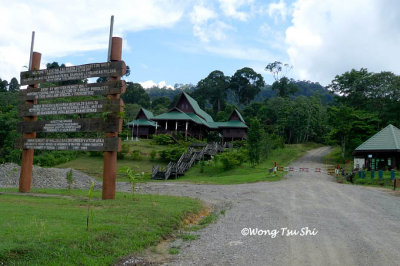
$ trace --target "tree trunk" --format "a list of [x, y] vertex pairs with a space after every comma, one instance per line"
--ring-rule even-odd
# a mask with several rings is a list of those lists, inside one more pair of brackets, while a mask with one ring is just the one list
[[341, 155], [344, 162], [345, 154], [345, 136], [342, 137], [341, 146], [342, 150]]

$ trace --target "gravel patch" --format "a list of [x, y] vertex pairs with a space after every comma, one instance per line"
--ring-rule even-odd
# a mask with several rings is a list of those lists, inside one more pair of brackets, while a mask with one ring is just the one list
[[[35, 166], [33, 166], [32, 181], [32, 188], [47, 188], [64, 189], [68, 187], [68, 184], [66, 178], [67, 173], [71, 170], [71, 168], [62, 169], [60, 168], [46, 168]], [[0, 164], [0, 187], [5, 188], [14, 188], [19, 186], [20, 168], [17, 164], [11, 163], [7, 163], [5, 164]], [[70, 188], [81, 189], [89, 189], [92, 181], [96, 183], [94, 189], [101, 189], [102, 184], [94, 178], [87, 175], [79, 171], [72, 169], [74, 181]]]

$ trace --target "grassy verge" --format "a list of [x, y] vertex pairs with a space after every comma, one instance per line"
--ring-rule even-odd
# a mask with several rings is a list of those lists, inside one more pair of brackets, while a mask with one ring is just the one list
[[[103, 172], [104, 162], [102, 157], [95, 157], [83, 156], [76, 159], [66, 163], [55, 166], [61, 168], [72, 168], [83, 172], [89, 175], [102, 180]], [[138, 160], [119, 159], [117, 162], [117, 181], [128, 181], [128, 179], [123, 177], [124, 176], [118, 173], [119, 169], [123, 168], [123, 167], [127, 166], [138, 172], [151, 173], [153, 164], [157, 164], [163, 167], [167, 164], [166, 163], [157, 161], [158, 162], [154, 162], [146, 159]]]
[[267, 160], [265, 160], [253, 168], [249, 163], [245, 163], [239, 167], [229, 170], [224, 170], [219, 162], [207, 165], [202, 168], [199, 162], [181, 177], [174, 182], [189, 182], [205, 184], [219, 184], [223, 185], [228, 184], [237, 184], [264, 181], [277, 181], [281, 179], [285, 173], [279, 171], [276, 176], [273, 173], [269, 173], [269, 169], [273, 167], [275, 160], [279, 166], [287, 166], [291, 162], [301, 157], [309, 150], [319, 147], [321, 146], [319, 144], [311, 143], [306, 144], [298, 144], [288, 145], [284, 148], [272, 151]]
[[[130, 167], [130, 168], [139, 173], [143, 172], [149, 174], [152, 172], [152, 166], [155, 164], [160, 165], [162, 168], [168, 164], [157, 159], [154, 161], [150, 159], [150, 153], [153, 151], [158, 152], [165, 149], [169, 148], [171, 146], [161, 145], [156, 145], [151, 143], [152, 140], [142, 139], [137, 142], [133, 141], [123, 142], [127, 147], [127, 153], [129, 157], [134, 151], [139, 151], [140, 159], [118, 159], [117, 164], [117, 170], [126, 166]], [[62, 164], [57, 165], [56, 167], [61, 168], [72, 168], [83, 172], [100, 180], [102, 180], [103, 172], [104, 161], [102, 156], [97, 157], [93, 157], [87, 155], [83, 156], [79, 156], [78, 158]], [[117, 174], [118, 181], [130, 181], [123, 176], [125, 175]]]
[[[131, 194], [118, 193], [116, 200], [103, 201], [99, 199], [101, 192], [96, 190], [92, 203], [92, 213], [89, 231], [86, 231], [86, 224], [87, 200], [81, 197], [87, 195], [87, 191], [69, 190], [33, 190], [37, 193], [42, 192], [49, 194], [67, 194], [72, 197], [35, 197], [29, 194], [20, 195], [0, 194], [0, 213], [5, 214], [0, 216], [0, 265], [28, 264], [33, 265], [109, 265], [114, 263], [120, 258], [132, 253], [140, 251], [147, 247], [154, 245], [180, 227], [184, 219], [190, 214], [199, 212], [202, 208], [201, 202], [193, 199], [178, 197], [154, 195], [142, 195], [136, 194], [133, 199]], [[13, 191], [2, 189], [0, 191]]]

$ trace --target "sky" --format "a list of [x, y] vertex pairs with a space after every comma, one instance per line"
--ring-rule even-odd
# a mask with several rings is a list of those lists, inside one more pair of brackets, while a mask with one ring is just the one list
[[107, 60], [110, 17], [114, 15], [114, 36], [123, 37], [122, 58], [131, 69], [131, 75], [125, 80], [141, 83], [143, 87], [172, 86], [177, 83], [195, 84], [214, 70], [219, 70], [230, 76], [243, 67], [250, 67], [263, 76], [269, 85], [273, 82], [272, 75], [264, 69], [267, 64], [277, 60], [294, 66], [287, 76], [299, 80], [308, 80], [328, 85], [334, 77], [352, 69], [368, 68], [371, 72], [390, 71], [400, 75], [400, 0], [197, 0], [67, 0], [0, 0], [0, 78], [9, 80], [13, 77], [19, 78], [19, 72], [27, 70], [32, 31], [35, 31], [35, 51], [42, 53], [42, 69], [47, 63], [56, 62], [74, 65], [102, 62]]

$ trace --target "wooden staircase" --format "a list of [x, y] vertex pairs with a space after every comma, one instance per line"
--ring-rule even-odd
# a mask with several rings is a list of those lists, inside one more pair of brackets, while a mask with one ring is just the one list
[[155, 164], [152, 169], [152, 179], [161, 180], [167, 180], [170, 178], [177, 178], [183, 175], [188, 170], [197, 162], [202, 160], [205, 158], [212, 158], [212, 156], [225, 150], [227, 146], [226, 143], [222, 144], [216, 143], [211, 143], [213, 144], [208, 144], [201, 149], [196, 151], [193, 147], [189, 147], [187, 151], [181, 155], [179, 159], [176, 163], [170, 162], [165, 169], [161, 169], [161, 167]]

